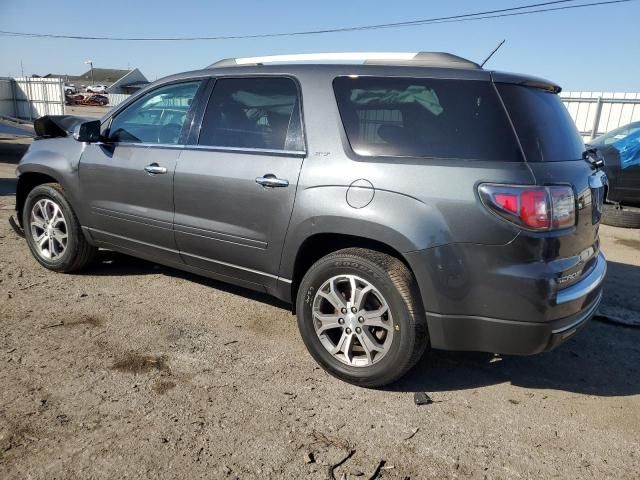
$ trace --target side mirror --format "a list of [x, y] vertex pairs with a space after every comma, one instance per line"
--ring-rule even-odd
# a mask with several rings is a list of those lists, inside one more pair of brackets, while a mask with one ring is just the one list
[[101, 122], [98, 120], [81, 123], [74, 128], [73, 135], [74, 139], [78, 141], [83, 142], [91, 143], [96, 142], [100, 140], [100, 136]]

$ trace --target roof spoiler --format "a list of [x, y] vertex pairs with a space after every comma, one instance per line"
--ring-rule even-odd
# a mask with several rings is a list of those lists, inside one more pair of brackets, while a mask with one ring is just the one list
[[495, 83], [507, 83], [521, 85], [539, 89], [557, 94], [561, 92], [562, 88], [557, 84], [546, 79], [532, 76], [494, 71], [495, 72], [491, 72], [492, 78]]
[[227, 58], [211, 64], [208, 68], [216, 68], [249, 65], [260, 65], [278, 63], [287, 63], [310, 62], [320, 63], [337, 62], [361, 62], [365, 64], [382, 65], [414, 66], [471, 69], [481, 69], [480, 65], [467, 59], [452, 54], [441, 52], [336, 52], [332, 53], [289, 54], [258, 57], [232, 58]]

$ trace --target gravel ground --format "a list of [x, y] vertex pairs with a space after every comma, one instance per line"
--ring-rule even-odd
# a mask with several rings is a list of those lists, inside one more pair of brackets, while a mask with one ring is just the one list
[[89, 117], [100, 118], [104, 116], [111, 108], [110, 106], [103, 106], [105, 107], [98, 106], [76, 105], [67, 105], [65, 108], [65, 115], [75, 115], [85, 117]]
[[[405, 379], [383, 390], [364, 390], [335, 380], [317, 367], [305, 350], [288, 307], [266, 296], [107, 251], [91, 269], [76, 275], [55, 274], [40, 267], [6, 221], [13, 208], [15, 145], [0, 144], [0, 193], [0, 478], [54, 479], [137, 478], [351, 478], [637, 478], [640, 466], [640, 329], [595, 320], [556, 351], [531, 357], [502, 357], [484, 354], [429, 352]], [[610, 261], [605, 303], [631, 316], [640, 317], [640, 232], [602, 227], [602, 246]], [[427, 392], [435, 403], [419, 406], [414, 403], [414, 392]]]

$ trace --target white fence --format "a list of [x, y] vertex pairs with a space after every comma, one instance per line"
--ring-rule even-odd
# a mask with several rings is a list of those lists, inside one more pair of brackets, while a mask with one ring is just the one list
[[33, 120], [45, 115], [64, 115], [65, 109], [63, 83], [62, 79], [54, 78], [5, 78], [0, 80], [0, 114], [26, 120]]
[[614, 129], [640, 119], [640, 93], [587, 92], [562, 92], [561, 97], [583, 138], [588, 140]]
[[109, 102], [108, 107], [112, 107], [116, 106], [125, 101], [131, 96], [130, 94], [108, 93], [105, 95], [109, 98]]

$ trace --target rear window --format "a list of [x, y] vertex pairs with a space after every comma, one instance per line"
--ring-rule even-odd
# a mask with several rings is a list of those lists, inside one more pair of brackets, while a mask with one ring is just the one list
[[387, 77], [337, 77], [333, 83], [340, 113], [350, 145], [355, 153], [362, 156], [387, 156], [486, 160], [491, 161], [521, 161], [521, 155], [512, 130], [495, 90], [488, 81]]
[[549, 162], [554, 161], [577, 160], [581, 159], [585, 148], [581, 137], [575, 125], [566, 108], [557, 94], [540, 89], [512, 84], [498, 84], [498, 89], [513, 122], [528, 162]]

